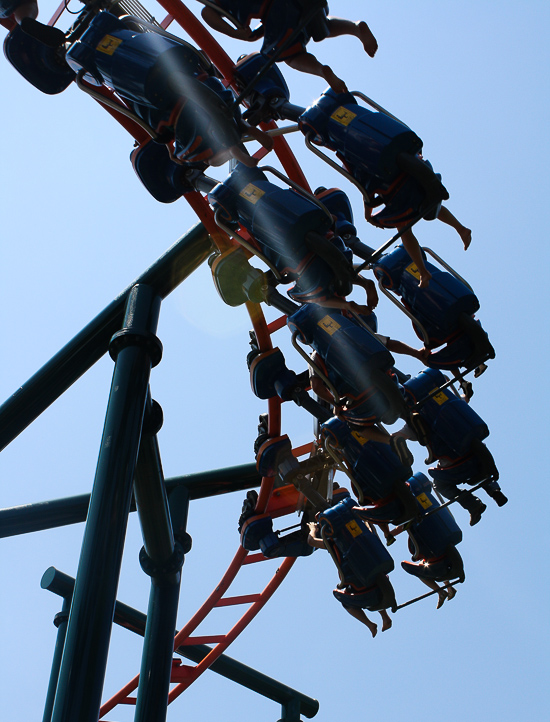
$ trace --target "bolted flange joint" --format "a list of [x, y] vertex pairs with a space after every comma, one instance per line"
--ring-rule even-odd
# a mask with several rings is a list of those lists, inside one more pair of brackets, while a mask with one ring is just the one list
[[58, 627], [63, 623], [68, 621], [69, 615], [67, 611], [60, 611], [54, 616], [53, 623], [56, 628], [60, 628]]
[[167, 560], [162, 563], [155, 563], [149, 556], [142, 546], [139, 555], [139, 560], [143, 571], [150, 577], [158, 577], [171, 575], [180, 571], [183, 565], [185, 553], [183, 546], [179, 543], [175, 542], [173, 554]]
[[131, 329], [122, 329], [113, 335], [109, 344], [109, 353], [112, 359], [116, 360], [118, 354], [121, 350], [130, 346], [139, 346], [147, 349], [151, 359], [152, 367], [155, 367], [161, 361], [163, 348], [160, 339], [154, 334], [150, 332]]

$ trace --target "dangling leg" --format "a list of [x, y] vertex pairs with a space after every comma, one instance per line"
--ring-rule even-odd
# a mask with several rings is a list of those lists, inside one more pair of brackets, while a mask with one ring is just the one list
[[323, 78], [335, 92], [339, 94], [347, 92], [347, 87], [344, 81], [339, 78], [328, 65], [324, 65], [319, 62], [315, 56], [307, 52], [303, 52], [285, 61], [290, 67], [302, 72], [318, 76]]
[[405, 249], [416, 266], [419, 272], [419, 288], [426, 288], [429, 284], [431, 278], [431, 274], [426, 268], [419, 244], [411, 229], [409, 229], [402, 234], [401, 238]]
[[440, 587], [434, 580], [424, 579], [420, 580], [433, 591], [437, 591], [438, 597], [437, 609], [439, 609], [449, 597], [448, 591], [444, 588]]
[[451, 370], [464, 394], [460, 397], [467, 403], [469, 403], [474, 393], [473, 386], [471, 382], [466, 379], [460, 377], [460, 373], [456, 370]]
[[448, 580], [446, 580], [445, 582], [446, 586], [447, 584], [446, 589], [448, 597], [449, 600], [453, 599], [456, 594], [457, 593], [455, 588], [451, 585], [450, 584]]
[[441, 206], [440, 212], [437, 216], [439, 220], [455, 229], [463, 242], [465, 251], [467, 250], [472, 240], [472, 231], [460, 223], [456, 218], [445, 206]]
[[422, 187], [425, 193], [425, 199], [419, 210], [423, 216], [429, 220], [434, 218], [435, 211], [442, 200], [446, 200], [450, 197], [447, 190], [442, 184], [440, 179], [435, 173], [430, 166], [423, 161], [419, 156], [406, 152], [402, 152], [397, 155], [396, 160], [397, 166], [417, 181]]
[[452, 500], [456, 499], [458, 503], [465, 509], [470, 512], [470, 526], [473, 526], [479, 522], [483, 513], [487, 507], [483, 502], [470, 491], [462, 491], [454, 484], [440, 479], [434, 480], [434, 489], [447, 499]]
[[357, 608], [349, 606], [344, 606], [347, 612], [356, 619], [367, 626], [371, 633], [373, 638], [376, 636], [378, 629], [376, 624], [370, 620], [362, 609]]
[[378, 522], [377, 525], [384, 536], [386, 541], [386, 546], [390, 546], [396, 541], [396, 537], [392, 534], [389, 528], [389, 524], [386, 522]]
[[378, 48], [378, 44], [372, 32], [366, 22], [362, 21], [356, 22], [330, 16], [326, 19], [329, 30], [329, 37], [336, 37], [344, 35], [351, 35], [356, 37], [362, 42], [365, 52], [373, 58]]
[[382, 625], [382, 632], [386, 631], [392, 627], [392, 621], [388, 614], [387, 610], [382, 610], [379, 612], [381, 616], [383, 624]]
[[484, 483], [482, 487], [488, 495], [488, 496], [494, 500], [499, 507], [503, 506], [508, 502], [508, 498], [503, 493], [500, 486], [497, 481], [494, 480], [489, 482]]
[[413, 441], [418, 441], [418, 436], [414, 429], [406, 422], [401, 428], [391, 434], [395, 438], [401, 437], [406, 440]]
[[372, 309], [376, 308], [378, 304], [379, 299], [376, 287], [374, 283], [371, 279], [367, 279], [358, 274], [357, 273], [356, 279], [353, 283], [365, 289], [367, 300], [367, 306]]

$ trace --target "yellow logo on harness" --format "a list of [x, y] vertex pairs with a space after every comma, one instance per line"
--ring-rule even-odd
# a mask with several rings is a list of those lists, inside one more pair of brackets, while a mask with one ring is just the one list
[[112, 35], [105, 35], [100, 42], [96, 47], [97, 50], [108, 55], [113, 55], [117, 48], [122, 43], [122, 39], [113, 37]]
[[319, 327], [325, 331], [332, 336], [341, 326], [333, 319], [327, 315], [318, 322]]
[[361, 434], [357, 431], [352, 431], [351, 434], [358, 442], [362, 445], [366, 444], [368, 440]]
[[421, 494], [416, 497], [416, 498], [421, 505], [423, 509], [426, 509], [433, 505], [432, 504], [432, 503], [425, 493], [421, 493]]
[[415, 278], [418, 280], [420, 279], [420, 275], [419, 271], [417, 267], [414, 263], [412, 263], [408, 266], [407, 266], [405, 270]]
[[335, 110], [330, 118], [341, 124], [345, 126], [349, 125], [354, 118], [358, 115], [342, 106], [341, 106]]
[[353, 537], [357, 537], [363, 533], [361, 528], [358, 525], [356, 521], [353, 520], [345, 524], [346, 527]]
[[246, 187], [242, 189], [239, 195], [253, 204], [256, 204], [261, 197], [266, 193], [252, 183], [249, 183]]
[[440, 391], [432, 397], [435, 402], [439, 405], [441, 405], [446, 402], [450, 398], [442, 391]]

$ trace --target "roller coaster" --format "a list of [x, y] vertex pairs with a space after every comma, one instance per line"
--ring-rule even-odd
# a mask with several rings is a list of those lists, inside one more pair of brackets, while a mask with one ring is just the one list
[[[326, 31], [327, 14], [325, 2], [300, 2], [297, 24], [271, 44], [267, 18], [263, 50], [232, 60], [199, 18], [178, 0], [161, 0], [154, 11], [167, 13], [160, 22], [136, 0], [90, 0], [66, 25], [68, 6], [64, 1], [46, 25], [23, 2], [3, 3], [6, 59], [39, 91], [55, 96], [74, 83], [110, 114], [133, 138], [132, 165], [146, 192], [161, 204], [185, 200], [200, 221], [0, 407], [0, 449], [4, 448], [108, 351], [115, 364], [92, 494], [0, 511], [3, 537], [87, 520], [76, 579], [52, 567], [45, 572], [41, 586], [63, 598], [44, 720], [50, 722], [114, 720], [120, 705], [136, 705], [135, 720], [165, 720], [171, 704], [209, 669], [282, 704], [282, 719], [295, 722], [318, 713], [317, 701], [226, 656], [226, 651], [275, 593], [296, 562], [321, 547], [330, 553], [340, 577], [334, 595], [349, 613], [372, 628], [363, 610], [387, 614], [434, 594], [442, 604], [466, 578], [457, 546], [463, 537], [449, 507], [456, 502], [470, 513], [470, 525], [478, 523], [487, 506], [472, 492], [481, 489], [501, 507], [507, 501], [498, 484], [499, 472], [484, 442], [489, 429], [469, 404], [473, 387], [469, 378], [480, 376], [496, 353], [477, 317], [480, 303], [468, 283], [430, 248], [420, 248], [412, 230], [419, 223], [438, 218], [456, 230], [467, 248], [468, 232], [442, 204], [448, 193], [421, 153], [422, 141], [410, 128], [362, 92], [332, 86], [308, 109], [294, 104], [278, 64], [295, 45]], [[164, 480], [157, 435], [162, 425], [162, 410], [150, 393], [149, 374], [162, 358], [162, 345], [156, 334], [161, 302], [206, 261], [222, 301], [231, 307], [246, 306], [252, 326], [247, 359], [253, 393], [268, 405], [259, 423], [254, 463]], [[176, 624], [183, 559], [192, 547], [186, 521], [191, 500], [246, 490], [239, 526], [240, 540], [230, 566], [201, 607], [179, 631]], [[340, 188], [312, 188], [285, 138], [290, 132], [303, 135], [306, 149], [326, 162], [364, 202], [367, 222], [396, 232], [376, 250], [359, 241], [348, 197]], [[128, 514], [136, 509], [145, 539], [139, 562], [152, 583], [147, 616], [116, 599]], [[144, 637], [141, 669], [116, 695], [101, 700], [113, 622]], [[401, 567], [431, 588], [427, 594], [398, 604], [389, 576], [395, 565], [387, 549], [400, 533], [408, 533], [412, 559]], [[415, 350], [377, 332], [375, 313], [379, 292], [408, 317], [424, 348]], [[282, 429], [281, 408], [293, 403], [314, 417], [316, 431], [310, 443], [294, 448]], [[272, 559], [281, 561], [260, 591], [243, 595], [230, 593], [240, 570]], [[212, 611], [223, 606], [245, 610], [226, 634], [199, 635], [196, 630]], [[407, 439], [425, 445], [433, 481], [413, 469]], [[427, 367], [413, 379], [397, 369], [392, 353], [413, 355]], [[293, 372], [273, 336], [287, 332], [304, 371]], [[355, 285], [366, 290], [366, 305], [346, 300]], [[298, 523], [274, 532], [273, 519], [290, 516]], [[221, 15], [239, 32], [247, 25], [224, 9]], [[212, 176], [227, 162], [231, 171], [224, 181]], [[266, 306], [280, 314], [268, 323], [262, 308]], [[384, 430], [399, 420], [406, 423], [399, 433]], [[262, 162], [272, 153], [281, 169]], [[206, 7], [217, 12], [226, 5], [207, 2]], [[344, 478], [354, 496], [334, 480]]]

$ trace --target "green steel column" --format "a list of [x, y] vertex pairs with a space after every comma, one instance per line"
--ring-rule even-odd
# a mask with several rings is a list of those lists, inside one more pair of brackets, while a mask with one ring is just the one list
[[282, 704], [282, 718], [277, 722], [301, 722], [300, 711], [300, 704], [298, 699], [294, 699], [289, 701]]
[[138, 690], [134, 722], [162, 722], [166, 720], [176, 625], [181, 575], [181, 570], [170, 574], [157, 574], [151, 577], [151, 585]]
[[141, 567], [152, 578], [135, 715], [135, 722], [164, 722], [166, 718], [169, 692], [182, 566], [186, 549], [174, 538], [170, 513], [156, 434], [162, 422], [162, 411], [159, 405], [148, 398], [146, 414], [134, 484], [134, 492], [144, 543], [140, 556]]
[[161, 300], [150, 286], [138, 285], [129, 294], [123, 328], [111, 339], [110, 352], [116, 360], [97, 468], [90, 503], [71, 608], [52, 718], [52, 722], [94, 722], [98, 720], [126, 530], [151, 367], [160, 361], [162, 347], [155, 335]]
[[43, 717], [43, 722], [51, 722], [54, 702], [58, 681], [63, 650], [66, 636], [66, 632], [71, 600], [72, 596], [72, 589], [70, 594], [64, 597], [62, 611], [55, 616], [54, 623], [58, 630], [52, 663], [50, 676]]
[[162, 466], [156, 434], [162, 424], [162, 410], [157, 402], [153, 402], [149, 396], [146, 407], [146, 411], [134, 483], [134, 495], [144, 543], [144, 551], [153, 564], [160, 567], [171, 557], [174, 551], [174, 539]]

